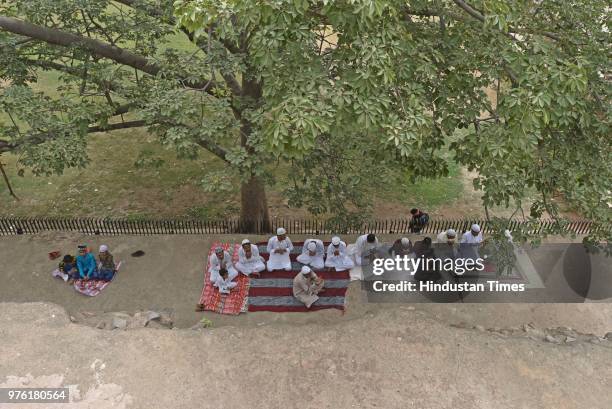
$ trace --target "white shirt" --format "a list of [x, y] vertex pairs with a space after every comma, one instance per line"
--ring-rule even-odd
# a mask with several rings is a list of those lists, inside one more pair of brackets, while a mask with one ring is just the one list
[[303, 249], [302, 250], [302, 254], [305, 254], [310, 256], [310, 252], [308, 248], [308, 243], [313, 242], [316, 244], [315, 255], [314, 257], [321, 257], [324, 255], [325, 251], [324, 245], [322, 241], [318, 239], [307, 239], [304, 243]]
[[[346, 256], [347, 250], [345, 242], [341, 241], [338, 246], [339, 247], [336, 247], [332, 244], [329, 245], [327, 249], [327, 256], [328, 258], [337, 257], [342, 257]], [[339, 255], [337, 256], [333, 253], [337, 250], [339, 251]]]
[[477, 236], [474, 236], [471, 231], [468, 231], [463, 234], [460, 243], [467, 244], [478, 244], [482, 243], [483, 239], [482, 232], [479, 232]]
[[366, 234], [359, 237], [358, 238], [355, 244], [355, 246], [357, 253], [362, 254], [366, 254], [372, 250], [378, 248], [379, 246], [378, 238], [375, 238], [375, 241], [372, 243], [367, 242], [367, 234]]
[[273, 251], [279, 249], [285, 249], [288, 251], [285, 253], [282, 255], [287, 255], [292, 249], [293, 251], [293, 246], [291, 241], [287, 236], [283, 241], [279, 241], [277, 236], [273, 236], [268, 240], [267, 250], [270, 255], [277, 254]]
[[213, 253], [210, 257], [210, 265], [212, 269], [217, 269], [224, 268], [227, 270], [233, 268], [232, 258], [231, 258], [230, 254], [226, 251], [224, 251], [224, 255], [222, 260], [219, 259], [215, 253]]
[[251, 248], [251, 257], [249, 258], [246, 257], [246, 253], [243, 247], [242, 246], [240, 247], [238, 252], [239, 258], [239, 262], [243, 264], [245, 264], [251, 262], [260, 261], [260, 258], [258, 248], [256, 245], [250, 244]]

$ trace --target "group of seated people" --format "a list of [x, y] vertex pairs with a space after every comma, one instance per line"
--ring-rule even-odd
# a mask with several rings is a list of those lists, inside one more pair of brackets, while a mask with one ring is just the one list
[[116, 272], [116, 267], [113, 256], [110, 252], [107, 245], [102, 245], [99, 247], [98, 260], [88, 249], [86, 245], [78, 245], [78, 255], [75, 257], [69, 254], [65, 255], [59, 265], [59, 272], [66, 277], [68, 282], [71, 283], [78, 279], [87, 280], [96, 280], [111, 281]]
[[[318, 294], [324, 291], [324, 280], [313, 271], [327, 268], [342, 271], [351, 269], [356, 266], [364, 266], [381, 256], [380, 251], [382, 247], [375, 234], [370, 233], [358, 237], [350, 252], [345, 242], [335, 235], [326, 249], [322, 240], [313, 238], [305, 240], [301, 253], [297, 257], [297, 261], [302, 264], [301, 272], [294, 277], [293, 295], [308, 308], [318, 299]], [[264, 270], [271, 271], [279, 270], [292, 271], [290, 253], [294, 247], [283, 227], [277, 229], [276, 235], [272, 236], [267, 243], [267, 251], [269, 255], [267, 262], [259, 255], [259, 248], [247, 239], [243, 240], [238, 252], [238, 262], [234, 265], [231, 255], [219, 245], [209, 259], [210, 280], [220, 293], [227, 294], [238, 284], [233, 280], [241, 273], [247, 276], [259, 276]], [[404, 237], [396, 240], [387, 252], [392, 255], [408, 255], [412, 253], [419, 255], [427, 255], [431, 250], [431, 239], [427, 237], [414, 245], [408, 238]], [[475, 224], [461, 237], [461, 243], [477, 244], [482, 242], [482, 235], [479, 225]], [[451, 249], [455, 247], [456, 232], [451, 228], [437, 236], [437, 243], [447, 243]]]

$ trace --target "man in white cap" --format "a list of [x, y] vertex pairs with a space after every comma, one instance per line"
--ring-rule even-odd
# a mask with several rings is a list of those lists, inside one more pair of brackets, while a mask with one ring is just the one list
[[230, 281], [238, 276], [238, 272], [233, 265], [232, 259], [230, 254], [221, 247], [217, 246], [214, 253], [210, 256], [209, 261], [210, 281], [214, 284], [220, 276], [219, 277], [219, 272], [221, 268], [227, 270], [228, 274], [228, 278]]
[[480, 226], [477, 224], [472, 224], [471, 229], [463, 234], [461, 240], [461, 244], [466, 244], [479, 245], [482, 243], [483, 239]]
[[322, 269], [324, 266], [324, 256], [325, 250], [324, 245], [322, 241], [318, 239], [307, 239], [304, 243], [301, 254], [297, 256], [297, 261], [303, 264], [308, 265], [315, 269]]
[[349, 257], [346, 244], [338, 236], [334, 236], [330, 244], [327, 249], [327, 257], [325, 263], [325, 267], [331, 268], [335, 268], [336, 271], [341, 271], [348, 270], [354, 267], [354, 261]]
[[355, 264], [360, 266], [364, 265], [368, 265], [373, 259], [377, 257], [377, 253], [379, 249], [379, 243], [377, 238], [374, 233], [370, 233], [358, 237], [354, 246]]
[[99, 248], [99, 253], [98, 257], [99, 261], [99, 267], [98, 278], [99, 278], [105, 281], [111, 281], [113, 277], [116, 272], [116, 267], [113, 256], [110, 252], [107, 245], [101, 245]]
[[292, 267], [290, 257], [290, 252], [294, 249], [291, 240], [286, 235], [286, 231], [283, 227], [278, 227], [276, 236], [271, 237], [268, 242], [267, 249], [269, 256], [267, 267], [267, 271], [282, 270], [290, 271]]
[[441, 244], [454, 244], [456, 239], [456, 232], [455, 230], [451, 228], [438, 234], [436, 241], [436, 243]]
[[239, 260], [236, 265], [236, 268], [242, 273], [247, 276], [251, 275], [260, 276], [260, 272], [264, 271], [266, 267], [263, 259], [259, 254], [257, 246], [252, 244], [248, 239], [244, 239], [241, 244], [242, 244], [238, 252]]
[[407, 256], [413, 253], [413, 245], [411, 241], [406, 237], [401, 238], [397, 239], [389, 250], [389, 254], [393, 256], [393, 257], [398, 256], [402, 257]]
[[319, 298], [318, 294], [323, 291], [324, 285], [324, 280], [320, 278], [307, 266], [303, 266], [299, 274], [296, 275], [293, 282], [293, 295], [309, 309]]

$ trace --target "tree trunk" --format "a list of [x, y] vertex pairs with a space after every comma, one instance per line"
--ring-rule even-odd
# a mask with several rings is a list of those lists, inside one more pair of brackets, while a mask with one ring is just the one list
[[247, 233], [252, 233], [257, 232], [266, 233], [270, 232], [271, 228], [270, 219], [266, 195], [265, 187], [261, 179], [252, 174], [250, 178], [242, 182], [241, 187], [241, 209], [240, 222], [242, 232]]
[[[269, 212], [266, 195], [265, 186], [262, 180], [254, 174], [251, 174], [244, 178], [241, 186], [241, 208], [240, 223], [242, 232], [249, 233], [267, 233], [271, 231], [271, 226]], [[262, 95], [261, 85], [254, 80], [249, 79], [251, 76], [247, 74], [243, 77], [242, 84], [242, 93], [246, 100], [251, 104], [257, 104]], [[256, 154], [248, 143], [248, 139], [252, 131], [252, 124], [245, 118], [241, 116], [241, 146], [244, 147], [249, 154]]]

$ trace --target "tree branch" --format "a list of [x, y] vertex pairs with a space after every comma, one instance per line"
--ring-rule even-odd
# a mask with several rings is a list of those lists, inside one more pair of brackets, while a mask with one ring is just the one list
[[[52, 28], [48, 28], [10, 17], [0, 15], [0, 28], [12, 33], [21, 35], [46, 42], [47, 43], [65, 47], [76, 46], [80, 46], [101, 57], [107, 58], [120, 64], [132, 67], [155, 77], [161, 71], [160, 67], [143, 56], [96, 39], [84, 37], [71, 33]], [[215, 84], [211, 81], [190, 85], [194, 88], [200, 88], [211, 94]]]

